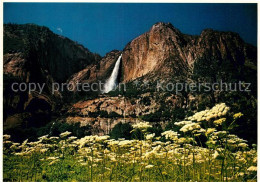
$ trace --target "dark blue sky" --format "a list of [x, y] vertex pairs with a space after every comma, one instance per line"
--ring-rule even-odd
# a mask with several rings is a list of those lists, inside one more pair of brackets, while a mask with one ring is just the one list
[[17, 23], [21, 24], [28, 23], [33, 23], [46, 26], [56, 33], [67, 37], [82, 44], [93, 52], [103, 55], [108, 52], [114, 49], [122, 50], [127, 43], [144, 32], [148, 31], [153, 24], [160, 21], [166, 22], [170, 22], [183, 33], [196, 35], [200, 34], [203, 29], [208, 28], [212, 28], [217, 30], [237, 32], [246, 42], [257, 45], [257, 4], [178, 4], [174, 3], [170, 4], [111, 3], [4, 3], [4, 23]]

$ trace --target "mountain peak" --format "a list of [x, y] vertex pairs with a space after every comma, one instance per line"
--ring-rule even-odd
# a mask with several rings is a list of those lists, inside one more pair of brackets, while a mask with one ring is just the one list
[[169, 29], [175, 32], [176, 32], [180, 33], [181, 32], [170, 23], [168, 22], [169, 23], [162, 22], [158, 22], [156, 23], [151, 27], [150, 31], [162, 30], [166, 30]]
[[167, 26], [172, 24], [169, 22], [165, 23], [167, 22], [158, 22], [153, 25], [154, 26]]
[[169, 23], [162, 22], [158, 22], [154, 24], [151, 29], [160, 28], [164, 28], [173, 27], [173, 25], [172, 24], [168, 22]]

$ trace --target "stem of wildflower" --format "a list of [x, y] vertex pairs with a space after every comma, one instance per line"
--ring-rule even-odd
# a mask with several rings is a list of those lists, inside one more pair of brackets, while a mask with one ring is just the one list
[[134, 176], [135, 172], [135, 163], [136, 153], [134, 152], [133, 164], [132, 165], [132, 170], [130, 174], [131, 174], [129, 182], [130, 181], [132, 181], [132, 177]]
[[118, 151], [117, 149], [116, 156], [116, 182], [118, 179]]
[[186, 149], [186, 145], [184, 144], [183, 148], [184, 146], [184, 153], [183, 166], [183, 181], [185, 181], [185, 163]]
[[193, 147], [192, 151], [193, 155], [193, 180], [195, 180], [195, 154], [194, 152], [195, 148], [195, 144], [194, 143], [195, 137], [193, 133], [193, 146], [191, 147]]
[[101, 180], [102, 182], [104, 178], [105, 168], [105, 154], [104, 149], [102, 149], [103, 155], [102, 154], [103, 161], [102, 159], [101, 164], [104, 164], [102, 165], [102, 169], [101, 172], [102, 170]]
[[225, 149], [224, 149], [222, 162], [221, 169], [221, 180], [224, 181], [224, 168], [226, 156], [227, 142], [227, 136], [225, 136]]
[[211, 159], [210, 161], [211, 157], [211, 154], [209, 150], [209, 157], [208, 155], [209, 161], [209, 168], [208, 181], [210, 181], [211, 171]]
[[91, 146], [91, 182], [93, 181], [93, 150]]
[[[206, 174], [206, 160], [204, 158], [204, 174]], [[203, 175], [203, 179], [204, 178], [207, 176]]]
[[139, 176], [141, 182], [142, 180], [142, 166], [140, 167], [140, 171]]
[[148, 181], [150, 182], [150, 169], [148, 169]]

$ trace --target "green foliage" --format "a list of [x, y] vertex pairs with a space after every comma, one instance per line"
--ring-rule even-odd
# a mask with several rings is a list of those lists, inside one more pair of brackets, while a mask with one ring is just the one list
[[101, 114], [98, 112], [89, 112], [88, 115], [90, 117], [95, 118], [99, 116]]
[[[61, 133], [65, 132], [66, 131], [72, 132], [72, 135], [78, 137], [83, 137], [89, 135], [91, 135], [91, 129], [93, 128], [89, 125], [84, 126], [80, 126], [80, 123], [69, 124], [64, 122], [56, 122], [51, 124], [53, 125], [51, 126], [49, 131], [51, 136], [57, 136]], [[49, 130], [45, 130], [46, 132]]]
[[116, 118], [121, 117], [123, 116], [119, 114], [113, 111], [109, 113], [108, 118]]
[[185, 114], [185, 109], [177, 107], [177, 108], [174, 109], [172, 113], [172, 114], [173, 117], [171, 118], [176, 119], [184, 119], [186, 115]]
[[142, 98], [142, 101], [145, 106], [149, 106], [151, 103], [150, 97], [146, 96], [147, 97]]
[[147, 132], [150, 133], [154, 133], [155, 135], [155, 137], [161, 136], [161, 134], [163, 131], [163, 130], [160, 124], [158, 123], [157, 123], [153, 125], [153, 127], [147, 129]]
[[100, 110], [102, 111], [99, 112], [99, 116], [102, 117], [108, 117], [108, 115], [109, 115], [107, 111]]
[[171, 120], [170, 123], [169, 121], [165, 127], [165, 131], [171, 130], [174, 131], [179, 131], [180, 127], [175, 125], [174, 123], [178, 121], [175, 120]]
[[257, 99], [249, 93], [243, 92], [232, 92], [230, 93], [223, 93], [221, 96], [221, 101], [227, 101], [228, 104], [232, 106], [232, 110], [234, 113], [238, 112], [243, 111], [244, 117], [240, 118], [237, 122], [238, 127], [233, 129], [233, 133], [237, 134], [238, 136], [247, 140], [249, 144], [257, 143]]
[[159, 122], [161, 118], [161, 111], [156, 111], [156, 112], [140, 116], [142, 120], [152, 122]]
[[131, 134], [132, 136], [131, 132], [133, 128], [129, 123], [125, 123], [119, 122], [121, 123], [116, 124], [109, 134], [111, 138], [116, 139], [120, 138], [131, 139]]
[[185, 117], [185, 110], [181, 108], [176, 108], [172, 111], [168, 109], [165, 107], [161, 107], [160, 109], [153, 113], [148, 114], [141, 116], [141, 119], [145, 121], [154, 122], [158, 122], [162, 120], [167, 121], [165, 120], [170, 120], [175, 119], [173, 120], [180, 119], [184, 119]]
[[[134, 130], [133, 129], [132, 125], [129, 123], [123, 123], [119, 122], [121, 123], [116, 124], [109, 134], [111, 138], [116, 139], [122, 138], [129, 139], [140, 139], [138, 140], [144, 139], [144, 133], [139, 129], [138, 128]], [[164, 131], [159, 123], [157, 123], [153, 125], [153, 127], [147, 129], [147, 132], [150, 133], [154, 133], [156, 137], [162, 135], [160, 134]]]
[[141, 129], [138, 128], [136, 129], [133, 131], [132, 131], [131, 135], [131, 139], [142, 140], [144, 139], [144, 134], [141, 130]]
[[208, 106], [208, 108], [213, 106], [214, 105], [209, 98], [206, 97], [200, 101], [198, 105], [197, 111], [201, 111], [206, 109]]
[[125, 93], [124, 91], [124, 96], [128, 97], [129, 98], [137, 98], [140, 93], [141, 92], [137, 90], [139, 89], [134, 86], [135, 85], [128, 84], [127, 83], [127, 88]]
[[4, 54], [9, 53], [21, 52], [25, 54], [26, 56], [30, 52], [31, 48], [34, 48], [38, 46], [38, 42], [42, 39], [46, 37], [50, 31], [47, 27], [35, 25], [33, 24], [22, 25], [14, 24], [9, 23], [4, 25]]
[[61, 133], [66, 131], [70, 131], [75, 136], [79, 137], [83, 137], [89, 135], [91, 135], [91, 126], [87, 125], [88, 126], [80, 126], [80, 123], [69, 124], [64, 122], [58, 122], [60, 121], [56, 122], [51, 122], [46, 125], [42, 127], [36, 128], [37, 127], [23, 128], [18, 127], [16, 128], [12, 128], [4, 131], [5, 134], [8, 134], [12, 136], [12, 140], [16, 142], [21, 142], [27, 139], [30, 141], [34, 141], [38, 139], [38, 137], [45, 135], [53, 136], [57, 136]]
[[193, 115], [193, 112], [189, 111], [191, 110], [185, 111], [185, 109], [177, 107], [178, 108], [176, 108], [172, 111], [172, 115], [171, 119], [167, 124], [165, 128], [166, 132], [168, 130], [178, 131], [180, 128], [180, 127], [175, 125], [174, 123], [178, 121], [184, 120], [184, 118], [189, 116]]
[[[138, 98], [139, 95], [143, 93], [143, 92], [140, 88], [136, 87], [136, 85], [130, 82], [131, 83], [125, 83], [125, 86], [122, 85], [121, 86], [116, 88], [116, 90], [111, 91], [108, 93], [106, 94], [110, 96], [110, 97], [114, 97], [120, 95], [124, 96], [128, 98], [132, 98], [130, 99], [136, 98], [134, 99]], [[125, 87], [125, 90], [124, 88]]]
[[104, 118], [115, 118], [122, 117], [121, 115], [113, 111], [109, 113], [108, 112], [103, 110], [100, 110], [95, 112], [90, 112], [87, 114], [91, 117], [95, 118], [99, 116], [99, 117]]
[[111, 91], [106, 94], [107, 95], [111, 97], [115, 97], [121, 95], [123, 95], [124, 94], [123, 89], [116, 88], [116, 89]]
[[221, 80], [224, 82], [233, 82], [239, 80], [241, 77], [241, 73], [242, 63], [238, 61], [234, 62], [232, 58], [228, 58], [224, 59], [221, 58], [204, 55], [204, 56], [200, 58], [194, 62], [193, 76], [192, 76], [194, 80], [199, 81], [213, 83], [219, 80]]

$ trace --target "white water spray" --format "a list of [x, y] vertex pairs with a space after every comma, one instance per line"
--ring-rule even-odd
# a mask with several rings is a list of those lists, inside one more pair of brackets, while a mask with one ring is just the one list
[[117, 60], [111, 75], [107, 81], [106, 82], [104, 86], [104, 93], [107, 93], [112, 90], [116, 88], [117, 84], [117, 79], [119, 70], [120, 62], [122, 55], [122, 53]]

